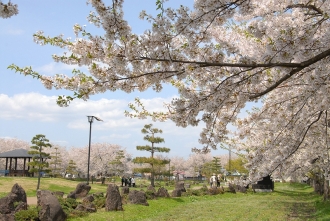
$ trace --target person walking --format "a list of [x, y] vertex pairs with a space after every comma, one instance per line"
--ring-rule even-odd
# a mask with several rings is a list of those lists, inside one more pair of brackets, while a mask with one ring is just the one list
[[132, 187], [135, 187], [135, 180], [133, 176], [131, 179]]
[[217, 187], [220, 187], [221, 174], [218, 174], [217, 179]]
[[212, 184], [211, 187], [216, 187], [217, 185], [216, 176], [214, 172], [213, 175], [211, 177]]
[[125, 182], [125, 178], [126, 177], [122, 176], [121, 181], [121, 186], [123, 187]]

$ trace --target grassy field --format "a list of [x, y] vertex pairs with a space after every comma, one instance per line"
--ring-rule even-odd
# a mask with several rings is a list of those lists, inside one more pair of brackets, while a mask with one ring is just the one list
[[[126, 220], [130, 221], [137, 220], [155, 220], [159, 221], [182, 220], [238, 220], [252, 220], [250, 221], [259, 220], [289, 220], [330, 220], [330, 202], [322, 202], [322, 197], [314, 193], [312, 188], [303, 184], [275, 183], [275, 192], [269, 193], [254, 193], [250, 191], [246, 194], [238, 193], [236, 194], [228, 193], [212, 196], [189, 196], [177, 198], [172, 198], [152, 200], [148, 200], [149, 206], [145, 206], [125, 204], [124, 211], [118, 212], [107, 212], [100, 208], [97, 213], [92, 213], [87, 216], [80, 218], [70, 218], [69, 221], [78, 220], [102, 221], [111, 220]], [[14, 183], [21, 185], [26, 191], [28, 196], [35, 196], [37, 179], [33, 178], [8, 178], [0, 177], [0, 197], [5, 196], [10, 190]], [[70, 180], [47, 178], [41, 179], [41, 189], [47, 189], [53, 191], [62, 191], [68, 193], [73, 190], [79, 182]], [[106, 191], [107, 185], [95, 184], [91, 184], [92, 188], [91, 192], [95, 192]], [[199, 188], [199, 186], [195, 186], [192, 188]]]

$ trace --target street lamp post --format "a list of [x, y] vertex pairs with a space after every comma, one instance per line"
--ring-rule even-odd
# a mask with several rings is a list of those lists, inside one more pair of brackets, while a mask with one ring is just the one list
[[98, 121], [103, 121], [99, 118], [94, 116], [86, 116], [88, 117], [88, 121], [90, 124], [89, 137], [89, 141], [88, 156], [88, 160], [87, 175], [87, 185], [89, 185], [89, 175], [90, 161], [90, 157], [91, 141], [91, 133], [93, 120], [94, 118]]

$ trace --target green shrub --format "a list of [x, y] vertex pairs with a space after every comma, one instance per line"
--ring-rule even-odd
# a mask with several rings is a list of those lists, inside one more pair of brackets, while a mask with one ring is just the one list
[[62, 197], [58, 198], [60, 204], [65, 213], [68, 215], [77, 207], [79, 203], [75, 200], [77, 199], [69, 198], [60, 198]]
[[146, 190], [145, 192], [147, 200], [152, 200], [156, 198], [156, 197], [154, 192], [150, 190]]
[[38, 208], [33, 206], [29, 206], [27, 210], [22, 210], [15, 213], [15, 220], [18, 221], [39, 221], [38, 214], [39, 210]]
[[106, 207], [105, 206], [106, 198], [101, 196], [97, 196], [99, 197], [94, 197], [94, 201], [93, 202], [97, 209], [102, 208]]

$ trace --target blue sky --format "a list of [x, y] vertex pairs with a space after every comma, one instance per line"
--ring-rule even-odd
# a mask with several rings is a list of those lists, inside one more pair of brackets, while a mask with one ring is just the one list
[[[145, 154], [136, 150], [136, 146], [146, 144], [140, 131], [145, 124], [153, 123], [155, 127], [162, 129], [164, 132], [161, 136], [165, 139], [165, 143], [160, 145], [172, 149], [168, 156], [178, 156], [187, 157], [192, 147], [201, 147], [198, 140], [202, 125], [197, 127], [179, 128], [171, 121], [162, 123], [149, 120], [130, 119], [124, 116], [124, 110], [129, 110], [127, 104], [133, 101], [135, 97], [139, 97], [145, 102], [147, 107], [152, 110], [161, 110], [164, 102], [168, 102], [177, 94], [175, 89], [167, 85], [161, 93], [156, 93], [151, 90], [141, 93], [108, 92], [94, 96], [88, 101], [76, 100], [69, 107], [63, 108], [56, 106], [56, 96], [64, 94], [71, 94], [71, 92], [45, 89], [40, 82], [33, 78], [24, 76], [7, 69], [8, 65], [15, 64], [21, 67], [30, 66], [41, 74], [52, 75], [60, 73], [70, 74], [73, 67], [53, 62], [51, 54], [62, 54], [63, 50], [59, 48], [50, 46], [40, 46], [33, 42], [33, 33], [42, 30], [46, 35], [55, 36], [63, 33], [65, 37], [75, 37], [72, 28], [74, 24], [86, 25], [89, 32], [103, 34], [102, 30], [88, 23], [86, 17], [92, 9], [84, 0], [12, 0], [19, 8], [19, 14], [8, 19], [0, 19], [0, 124], [0, 137], [17, 138], [23, 140], [30, 141], [34, 135], [41, 133], [45, 135], [50, 141], [68, 147], [82, 147], [88, 145], [89, 125], [86, 115], [94, 115], [100, 117], [104, 122], [93, 122], [92, 137], [92, 142], [106, 142], [120, 145], [134, 156], [140, 156]], [[155, 0], [126, 0], [124, 7], [125, 16], [134, 31], [139, 34], [149, 27], [149, 23], [139, 19], [139, 13], [143, 9], [150, 13], [156, 10]], [[193, 5], [193, 1], [183, 0], [172, 1], [171, 6], [176, 7], [183, 3]], [[225, 154], [229, 151], [224, 150], [213, 151], [213, 155]]]

